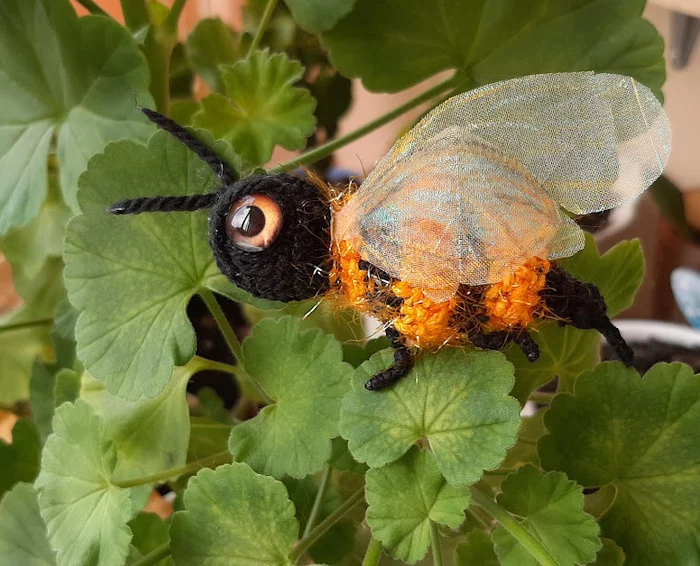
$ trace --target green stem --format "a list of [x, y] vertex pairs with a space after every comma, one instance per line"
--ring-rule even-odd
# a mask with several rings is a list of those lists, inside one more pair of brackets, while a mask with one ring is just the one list
[[149, 65], [151, 80], [149, 89], [154, 99], [157, 112], [167, 116], [170, 112], [170, 62], [173, 50], [176, 44], [176, 37], [169, 34], [165, 29], [153, 26], [149, 31], [144, 44], [143, 50]]
[[113, 481], [112, 484], [118, 487], [127, 488], [163, 482], [173, 477], [196, 472], [203, 468], [215, 468], [223, 464], [231, 462], [231, 454], [227, 451], [197, 460], [180, 467], [171, 469], [158, 473], [123, 481]]
[[262, 40], [262, 38], [271, 19], [277, 4], [277, 0], [268, 0], [261, 20], [247, 52], [247, 56], [250, 56], [259, 46]]
[[484, 471], [484, 475], [489, 476], [504, 476], [517, 471], [519, 467], [512, 467], [508, 468], [501, 468], [494, 470], [488, 471]]
[[129, 566], [151, 566], [157, 563], [171, 554], [170, 541], [164, 543], [136, 561], [132, 562]]
[[433, 566], [442, 566], [443, 564], [441, 547], [437, 524], [434, 521], [430, 520], [430, 537], [433, 559]]
[[10, 331], [41, 326], [49, 326], [53, 324], [53, 319], [39, 319], [37, 320], [24, 322], [0, 326], [0, 332]]
[[377, 566], [381, 557], [382, 551], [382, 546], [380, 542], [372, 537], [367, 548], [362, 565], [363, 566]]
[[466, 512], [472, 519], [474, 521], [481, 526], [484, 530], [489, 531], [492, 529], [492, 525], [488, 523], [478, 514], [472, 509], [469, 506], [466, 510]]
[[481, 507], [497, 520], [542, 566], [558, 566], [556, 561], [545, 547], [526, 529], [505, 510], [501, 507], [488, 495], [479, 489], [472, 487], [471, 492], [473, 502]]
[[212, 370], [234, 375], [236, 374], [238, 370], [235, 366], [221, 362], [198, 356], [195, 356], [188, 365], [191, 364], [193, 373], [204, 370]]
[[243, 362], [244, 360], [242, 347], [213, 293], [207, 288], [199, 289], [199, 294], [214, 318], [225, 340], [230, 351], [238, 364], [235, 369], [235, 374], [246, 395], [254, 398], [264, 400], [267, 404], [271, 404], [275, 401], [262, 390], [254, 379], [245, 370]]
[[308, 152], [269, 170], [268, 173], [277, 173], [313, 163], [329, 155], [338, 149], [375, 130], [414, 108], [449, 89], [454, 88], [457, 84], [456, 79], [452, 77], [419, 95], [380, 117], [350, 133], [315, 148]]
[[163, 23], [163, 28], [171, 35], [177, 35], [177, 30], [179, 21], [183, 10], [188, 0], [175, 0], [166, 18]]
[[529, 400], [544, 404], [550, 404], [555, 395], [555, 393], [546, 392], [538, 391], [534, 391], [529, 395]]
[[91, 14], [95, 14], [104, 16], [112, 18], [112, 17], [92, 0], [77, 0], [79, 4], [88, 10]]
[[313, 505], [303, 533], [302, 538], [307, 537], [311, 531], [316, 522], [317, 521], [321, 506], [327, 487], [331, 471], [331, 467], [327, 464], [322, 473], [321, 479]]
[[295, 544], [289, 555], [289, 560], [294, 564], [304, 552], [311, 546], [333, 525], [352, 509], [364, 496], [364, 488], [360, 488], [355, 492], [336, 509], [315, 527], [305, 536]]
[[137, 31], [150, 24], [151, 20], [150, 12], [147, 5], [146, 0], [120, 0], [121, 7], [125, 22], [127, 28], [133, 32]]

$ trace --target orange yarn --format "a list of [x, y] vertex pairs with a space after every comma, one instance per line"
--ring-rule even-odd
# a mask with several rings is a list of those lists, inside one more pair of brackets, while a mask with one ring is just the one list
[[524, 327], [528, 326], [533, 320], [541, 302], [539, 293], [546, 285], [546, 275], [550, 268], [550, 262], [545, 259], [533, 257], [502, 281], [490, 286], [484, 296], [483, 303], [489, 318], [489, 327], [493, 330], [507, 329], [515, 326]]
[[359, 253], [354, 250], [348, 242], [342, 241], [336, 243], [333, 247], [334, 257], [333, 266], [329, 276], [332, 289], [340, 287], [342, 302], [347, 303], [345, 306], [357, 308], [361, 310], [367, 310], [367, 296], [374, 291], [374, 285], [372, 281], [366, 278], [367, 271], [359, 269], [358, 264], [361, 259]]
[[451, 300], [437, 303], [425, 296], [422, 290], [415, 288], [403, 281], [398, 281], [392, 285], [391, 291], [397, 296], [403, 299], [399, 315], [395, 320], [393, 324], [397, 331], [407, 338], [416, 346], [420, 348], [435, 348], [446, 344], [457, 335], [457, 331], [449, 326], [459, 299], [454, 296]]

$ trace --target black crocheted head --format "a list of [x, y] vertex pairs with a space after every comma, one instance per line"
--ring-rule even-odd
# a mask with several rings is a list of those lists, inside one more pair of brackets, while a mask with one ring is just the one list
[[[329, 286], [328, 271], [330, 263], [330, 233], [331, 213], [329, 205], [313, 184], [306, 180], [288, 173], [273, 175], [254, 175], [229, 185], [220, 190], [209, 218], [210, 242], [218, 267], [225, 276], [238, 287], [247, 291], [256, 297], [286, 302], [307, 299], [325, 292]], [[277, 236], [268, 248], [261, 251], [248, 251], [235, 245], [226, 230], [227, 219], [233, 205], [246, 195], [261, 195], [269, 197], [278, 204], [282, 213], [282, 226]]]

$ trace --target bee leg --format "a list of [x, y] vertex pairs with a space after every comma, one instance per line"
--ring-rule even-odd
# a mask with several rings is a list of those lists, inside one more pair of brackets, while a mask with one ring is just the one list
[[413, 365], [413, 357], [406, 345], [402, 342], [400, 333], [394, 328], [390, 326], [386, 330], [386, 335], [394, 351], [394, 363], [387, 369], [378, 373], [366, 382], [364, 386], [366, 390], [375, 391], [388, 387], [408, 374]]
[[523, 330], [513, 335], [513, 342], [518, 345], [526, 357], [529, 362], [534, 362], [539, 359], [540, 353], [538, 344], [535, 342], [527, 331]]
[[580, 329], [594, 329], [604, 336], [622, 362], [626, 365], [631, 365], [634, 359], [634, 353], [622, 337], [618, 329], [612, 323], [607, 315], [607, 307], [603, 297], [598, 288], [593, 284], [579, 281], [562, 269], [557, 267], [551, 270], [547, 275], [547, 287], [542, 291], [541, 295], [550, 311], [555, 315], [567, 321], [566, 323]]
[[521, 328], [514, 331], [498, 331], [487, 333], [479, 332], [471, 335], [470, 340], [473, 345], [481, 349], [496, 350], [500, 351], [511, 341], [518, 345], [530, 362], [534, 362], [538, 359], [540, 354], [538, 345], [531, 337], [529, 333]]

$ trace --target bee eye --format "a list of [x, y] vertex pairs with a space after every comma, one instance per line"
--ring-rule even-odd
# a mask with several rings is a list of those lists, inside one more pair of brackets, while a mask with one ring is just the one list
[[233, 243], [240, 249], [251, 252], [258, 252], [267, 249], [274, 241], [278, 235], [283, 223], [283, 216], [279, 205], [271, 198], [264, 195], [257, 195], [253, 194], [237, 200], [231, 208], [226, 221], [226, 232]]

